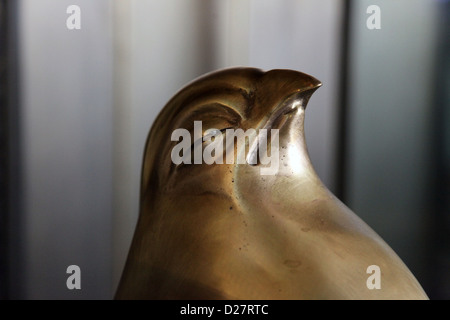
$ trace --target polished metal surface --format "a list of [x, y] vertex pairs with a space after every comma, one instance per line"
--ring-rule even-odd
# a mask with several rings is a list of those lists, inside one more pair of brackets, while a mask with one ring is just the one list
[[[330, 192], [319, 179], [310, 162], [305, 143], [303, 123], [308, 100], [321, 83], [311, 76], [293, 70], [273, 70], [266, 72], [251, 68], [233, 68], [212, 73], [195, 80], [175, 95], [162, 110], [152, 127], [146, 145], [142, 171], [140, 215], [126, 265], [116, 295], [116, 299], [428, 299], [418, 282], [394, 251], [368, 226]], [[256, 166], [245, 163], [221, 164], [173, 164], [170, 153], [177, 142], [170, 139], [174, 129], [185, 128], [193, 132], [194, 121], [202, 121], [203, 129], [279, 129], [279, 167], [275, 175], [261, 175], [264, 159], [259, 158]], [[369, 289], [367, 268], [372, 265], [380, 266], [381, 289]], [[252, 146], [233, 144], [235, 155], [253, 152]]]

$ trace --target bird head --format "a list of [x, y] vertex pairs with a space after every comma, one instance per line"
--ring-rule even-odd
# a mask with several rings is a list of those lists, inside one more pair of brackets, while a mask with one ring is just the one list
[[[304, 138], [303, 122], [305, 109], [309, 99], [314, 91], [321, 86], [321, 82], [309, 75], [297, 71], [277, 69], [266, 72], [255, 68], [231, 68], [210, 73], [191, 82], [178, 92], [166, 105], [155, 120], [148, 137], [144, 155], [141, 186], [141, 201], [155, 197], [155, 193], [169, 193], [192, 194], [217, 193], [229, 194], [233, 192], [230, 182], [238, 184], [241, 177], [268, 175], [274, 176], [299, 174], [298, 167], [309, 165]], [[194, 153], [199, 150], [198, 156], [203, 157], [205, 149], [212, 139], [207, 139], [210, 133], [214, 132], [214, 141], [219, 138], [223, 145], [222, 154], [214, 154], [215, 162], [211, 164], [202, 162], [195, 164]], [[178, 128], [189, 134], [190, 140], [183, 143], [189, 147], [183, 150], [183, 163], [173, 163], [173, 150], [181, 140], [173, 139], [173, 134]], [[245, 143], [238, 144], [238, 136], [228, 136], [229, 132], [239, 132], [246, 134]], [[260, 149], [265, 143], [265, 149]]]

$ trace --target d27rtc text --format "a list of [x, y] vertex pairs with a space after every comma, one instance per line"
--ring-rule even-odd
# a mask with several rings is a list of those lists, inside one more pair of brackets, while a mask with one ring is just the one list
[[210, 318], [214, 312], [219, 313], [230, 315], [268, 315], [268, 305], [257, 305], [235, 304], [231, 305], [227, 304], [224, 305], [224, 308], [220, 308], [199, 306], [195, 306], [188, 304], [187, 306], [183, 306], [180, 311], [180, 314], [185, 315], [205, 315]]

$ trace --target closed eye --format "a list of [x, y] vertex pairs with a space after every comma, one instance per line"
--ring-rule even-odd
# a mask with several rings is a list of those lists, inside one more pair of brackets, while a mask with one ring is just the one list
[[[211, 141], [211, 137], [217, 136], [220, 134], [218, 133], [223, 134], [225, 133], [227, 129], [232, 129], [235, 127], [225, 127], [227, 128], [219, 129], [213, 129], [205, 130], [203, 136], [192, 143], [190, 147], [190, 151], [189, 154], [185, 154], [184, 157], [185, 157], [182, 162], [178, 164], [174, 164], [172, 160], [169, 173], [170, 175], [174, 172], [175, 168], [181, 169], [186, 166], [186, 162], [185, 160], [190, 157], [190, 163], [194, 165], [194, 157], [196, 153], [195, 148], [202, 148], [203, 143], [206, 142]], [[203, 150], [202, 149], [201, 154], [203, 154]]]
[[218, 135], [219, 133], [222, 134], [228, 129], [232, 129], [234, 127], [226, 127], [228, 128], [218, 129], [206, 130], [205, 133], [202, 138], [202, 142], [205, 142], [205, 140]]
[[202, 138], [197, 140], [193, 142], [191, 146], [191, 150], [193, 150], [195, 146], [199, 144], [200, 142], [202, 143], [206, 141], [209, 141], [211, 137], [217, 136], [219, 133], [223, 134], [225, 133], [227, 129], [233, 129], [233, 127], [225, 127], [227, 128], [219, 129], [209, 129], [205, 131], [205, 133], [202, 137]]

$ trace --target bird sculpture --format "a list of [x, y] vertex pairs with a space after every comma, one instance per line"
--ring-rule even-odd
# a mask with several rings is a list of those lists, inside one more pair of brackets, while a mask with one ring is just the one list
[[291, 70], [271, 70], [266, 72], [255, 68], [231, 68], [206, 74], [190, 83], [177, 93], [160, 112], [151, 129], [145, 147], [142, 169], [139, 218], [126, 263], [116, 294], [115, 299], [383, 299], [429, 299], [420, 284], [395, 252], [364, 222], [329, 191], [319, 178], [310, 162], [304, 136], [305, 108], [312, 94], [322, 83], [310, 75]]

